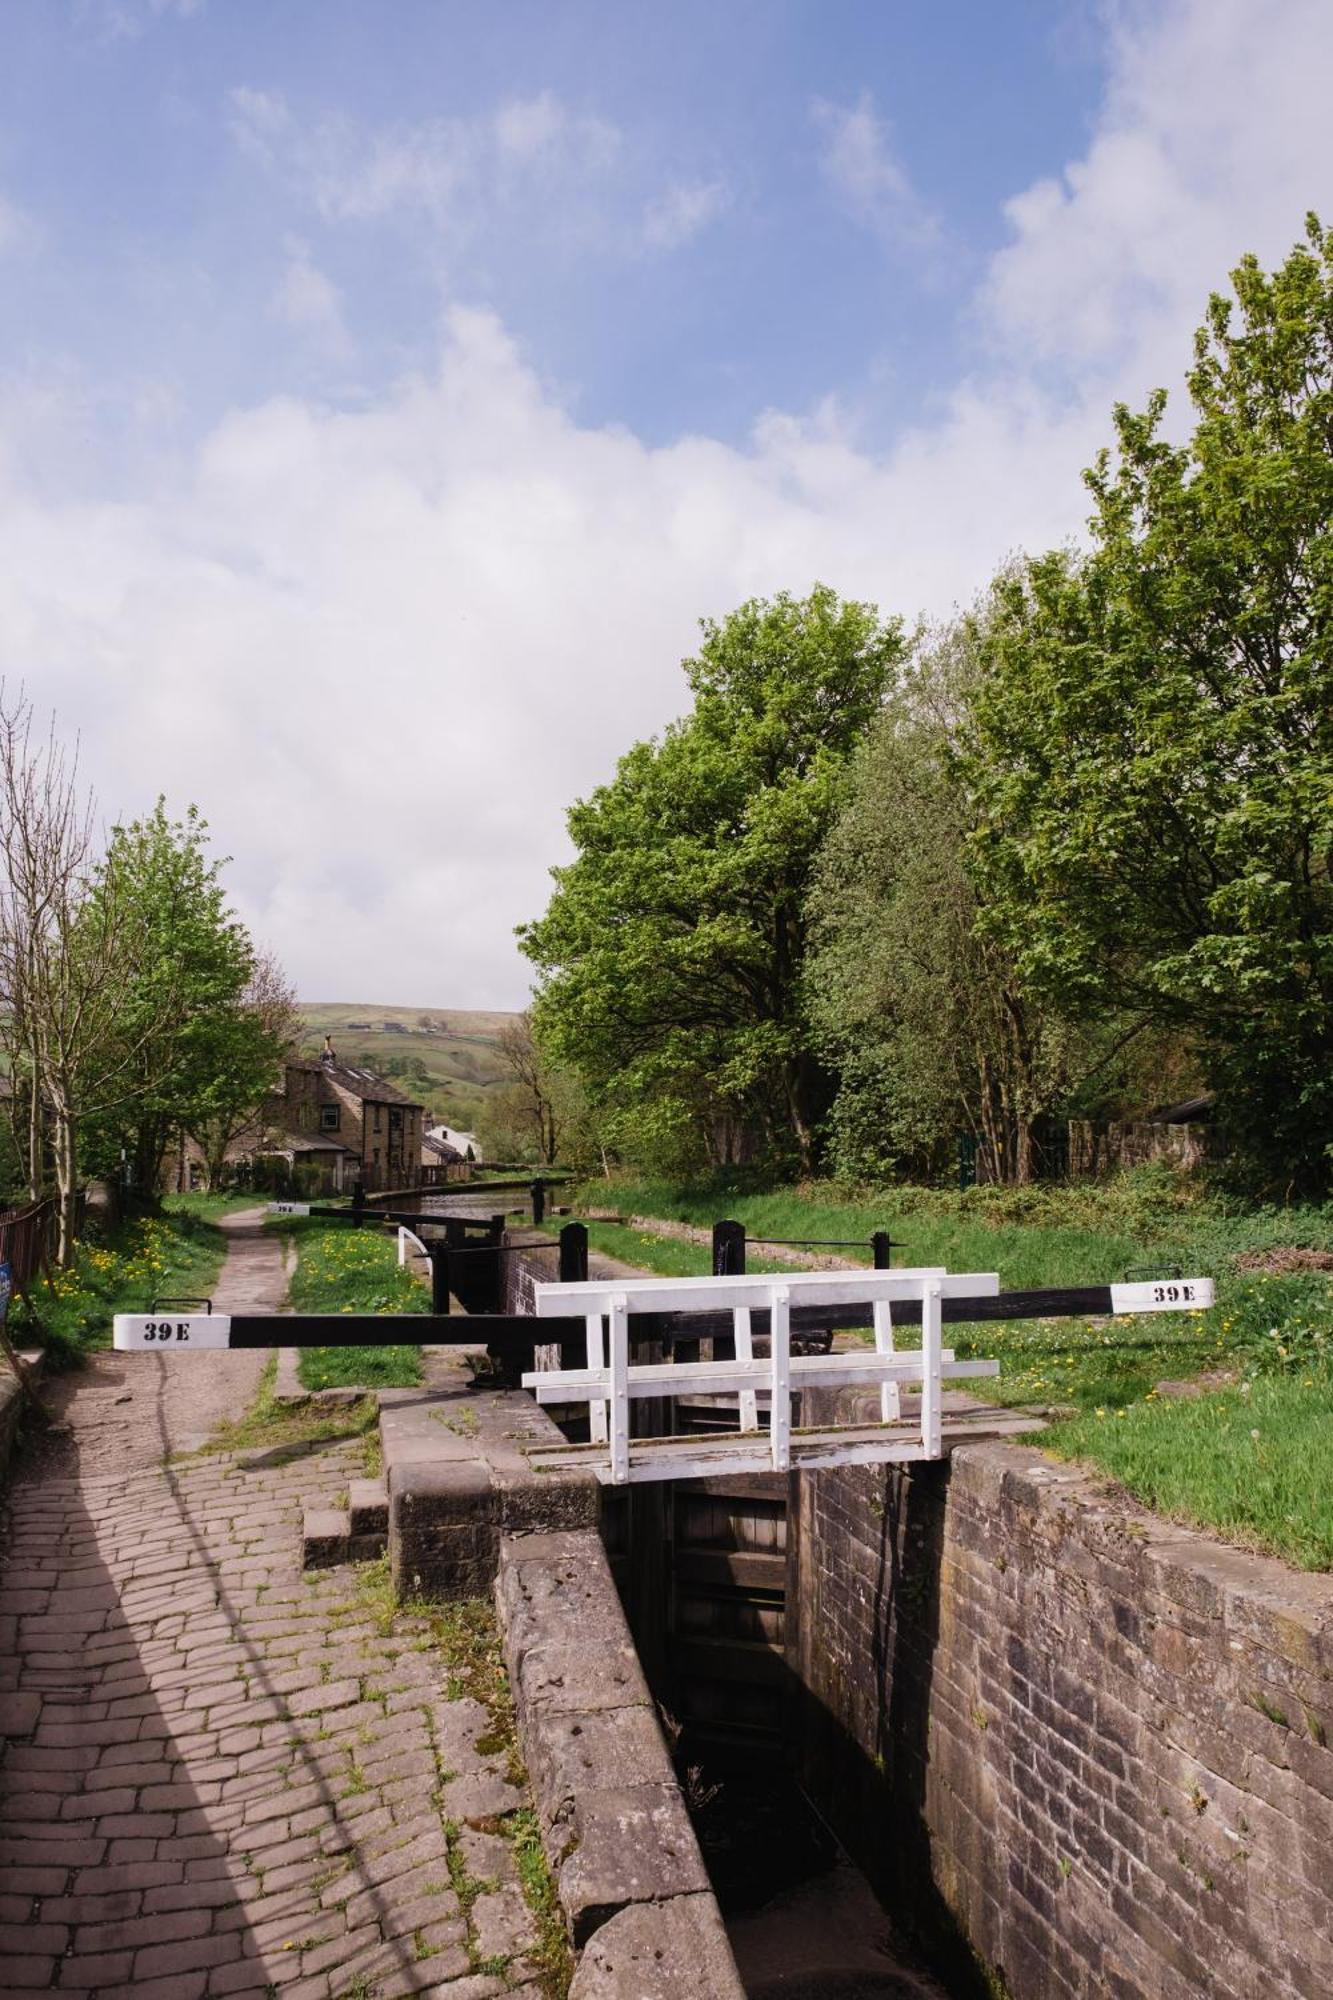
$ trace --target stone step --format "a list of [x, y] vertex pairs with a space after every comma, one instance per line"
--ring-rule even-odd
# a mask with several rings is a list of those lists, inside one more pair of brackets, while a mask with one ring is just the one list
[[388, 1499], [387, 1486], [383, 1480], [365, 1479], [353, 1479], [349, 1486], [350, 1529], [353, 1537], [377, 1536], [387, 1540], [388, 1526]]
[[347, 1562], [350, 1558], [351, 1527], [350, 1514], [345, 1510], [326, 1508], [305, 1509], [303, 1516], [303, 1569], [331, 1567]]

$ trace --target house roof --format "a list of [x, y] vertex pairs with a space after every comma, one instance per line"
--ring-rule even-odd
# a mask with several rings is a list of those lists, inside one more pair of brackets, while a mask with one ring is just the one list
[[406, 1106], [423, 1109], [418, 1100], [412, 1099], [387, 1081], [368, 1070], [341, 1061], [299, 1057], [289, 1060], [287, 1067], [305, 1072], [324, 1075], [363, 1101]]
[[428, 1151], [447, 1163], [461, 1163], [464, 1156], [454, 1147], [445, 1141], [429, 1135], [424, 1135], [421, 1142], [423, 1151]]

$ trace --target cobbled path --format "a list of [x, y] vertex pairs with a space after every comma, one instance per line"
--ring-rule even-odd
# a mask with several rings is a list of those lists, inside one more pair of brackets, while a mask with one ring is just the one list
[[[361, 1467], [359, 1446], [343, 1442], [283, 1465], [247, 1470], [229, 1456], [129, 1465], [104, 1436], [85, 1464], [76, 1450], [29, 1460], [10, 1491], [0, 1599], [0, 1724], [10, 1736], [0, 1771], [0, 1991], [13, 2000], [41, 1993], [149, 2000], [279, 1994], [298, 2000], [386, 2000], [415, 1992], [478, 2000], [519, 1989], [535, 1996], [534, 1927], [495, 1821], [527, 1803], [483, 1745], [490, 1719], [477, 1702], [448, 1699], [446, 1667], [403, 1620], [389, 1633], [351, 1568], [301, 1574], [301, 1505], [334, 1505]], [[65, 1409], [77, 1439], [80, 1393], [101, 1401], [95, 1427], [105, 1433], [118, 1379], [109, 1356], [110, 1390], [93, 1369]], [[142, 1427], [144, 1378], [123, 1418]], [[188, 1357], [142, 1358], [158, 1371], [190, 1366]]]

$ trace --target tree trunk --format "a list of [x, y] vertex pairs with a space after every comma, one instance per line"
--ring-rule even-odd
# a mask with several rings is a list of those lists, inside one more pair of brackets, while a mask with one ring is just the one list
[[76, 1236], [78, 1173], [77, 1135], [74, 1122], [65, 1104], [59, 1100], [55, 1106], [55, 1161], [58, 1202], [58, 1224], [57, 1265], [65, 1269], [73, 1259]]

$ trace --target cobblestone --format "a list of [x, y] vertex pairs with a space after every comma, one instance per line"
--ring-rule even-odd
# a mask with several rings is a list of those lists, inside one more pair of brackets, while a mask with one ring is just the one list
[[[289, 1464], [245, 1470], [224, 1454], [163, 1463], [184, 1419], [190, 1436], [247, 1400], [254, 1378], [249, 1355], [201, 1357], [102, 1357], [62, 1395], [73, 1446], [26, 1461], [9, 1494], [0, 1590], [0, 1659], [7, 1669], [3, 1719], [11, 1734], [0, 1775], [0, 1992], [174, 2000], [301, 1995], [503, 1994], [530, 1978], [531, 1915], [511, 1890], [484, 1898], [485, 1953], [459, 1911], [438, 1781], [449, 1772], [450, 1816], [466, 1819], [528, 1803], [477, 1745], [490, 1725], [479, 1704], [446, 1699], [447, 1669], [406, 1635], [382, 1634], [347, 1567], [300, 1573], [302, 1507], [332, 1504], [361, 1471], [359, 1447], [337, 1443]], [[216, 1407], [205, 1410], [196, 1388], [169, 1379], [207, 1360]], [[466, 1827], [449, 1833], [476, 1859], [503, 1846]], [[108, 1410], [107, 1389], [141, 1366], [129, 1408]], [[481, 1957], [513, 1957], [513, 1979], [474, 1971]], [[216, 1364], [232, 1360], [251, 1370], [229, 1386]], [[137, 1435], [115, 1436], [111, 1416]]]

